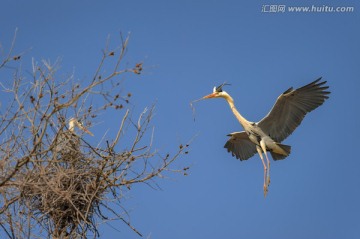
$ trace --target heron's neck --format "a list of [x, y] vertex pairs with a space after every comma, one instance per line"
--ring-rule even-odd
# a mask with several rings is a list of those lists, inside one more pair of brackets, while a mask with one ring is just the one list
[[250, 126], [250, 122], [243, 117], [238, 111], [235, 106], [234, 101], [231, 96], [227, 95], [229, 96], [225, 97], [225, 98], [229, 105], [233, 113], [240, 123], [244, 128], [245, 130], [249, 124]]
[[69, 123], [69, 130], [70, 132], [74, 132], [74, 128], [75, 126], [73, 122], [71, 120]]

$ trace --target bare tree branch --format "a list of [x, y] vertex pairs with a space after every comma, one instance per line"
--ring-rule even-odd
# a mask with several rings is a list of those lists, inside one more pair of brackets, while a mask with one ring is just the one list
[[[0, 226], [4, 232], [1, 236], [9, 238], [87, 238], [91, 235], [96, 239], [99, 235], [98, 227], [105, 221], [114, 220], [121, 221], [138, 235], [143, 236], [127, 218], [127, 210], [122, 206], [125, 194], [136, 184], [141, 183], [154, 187], [158, 185], [154, 178], [163, 178], [165, 173], [184, 172], [189, 168], [177, 169], [170, 168], [174, 161], [187, 152], [189, 145], [180, 145], [173, 155], [162, 156], [153, 146], [153, 128], [151, 124], [155, 106], [144, 109], [137, 119], [131, 118], [130, 109], [122, 111], [130, 101], [131, 93], [121, 95], [119, 75], [134, 74], [139, 75], [142, 71], [142, 63], [138, 63], [132, 68], [121, 68], [130, 39], [121, 37], [121, 46], [114, 50], [104, 49], [98, 66], [88, 84], [74, 81], [74, 76], [59, 80], [58, 72], [60, 63], [56, 62], [52, 64], [48, 61], [37, 62], [32, 60], [32, 77], [28, 79], [22, 75], [20, 68], [14, 70], [13, 84], [0, 83], [1, 90], [10, 100], [0, 117]], [[117, 133], [113, 139], [104, 134], [96, 143], [86, 141], [84, 135], [99, 115], [109, 114], [116, 109], [122, 116], [117, 129], [110, 129]], [[16, 37], [16, 33], [9, 51], [0, 61], [0, 71], [11, 61]], [[75, 118], [80, 129], [75, 131], [69, 122], [70, 118]], [[115, 62], [111, 59], [117, 56]], [[105, 71], [110, 67], [112, 71]], [[95, 101], [97, 105], [90, 103]]]

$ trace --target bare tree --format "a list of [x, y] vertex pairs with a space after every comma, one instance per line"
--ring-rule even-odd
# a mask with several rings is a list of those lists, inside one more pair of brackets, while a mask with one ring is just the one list
[[[128, 44], [128, 37], [121, 40], [121, 47], [111, 51], [108, 46], [103, 51], [102, 58], [93, 76], [87, 83], [76, 81], [72, 75], [60, 81], [58, 76], [59, 62], [52, 64], [47, 61], [37, 62], [33, 59], [31, 77], [25, 77], [20, 67], [10, 65], [18, 62], [22, 54], [13, 54], [14, 39], [8, 53], [3, 52], [0, 61], [0, 71], [12, 69], [12, 81], [0, 80], [2, 91], [9, 103], [1, 105], [0, 130], [0, 226], [8, 238], [97, 238], [99, 225], [110, 220], [120, 220], [141, 236], [140, 232], [130, 223], [126, 210], [122, 205], [123, 195], [137, 183], [156, 185], [155, 178], [162, 177], [165, 172], [180, 172], [186, 174], [187, 167], [180, 169], [173, 169], [169, 166], [183, 154], [187, 154], [188, 144], [178, 146], [175, 153], [163, 155], [151, 146], [153, 139], [151, 121], [153, 116], [154, 106], [145, 109], [136, 120], [132, 119], [130, 107], [127, 107], [131, 97], [130, 93], [122, 94], [120, 75], [133, 74], [142, 74], [142, 62], [126, 68], [122, 67]], [[80, 120], [85, 127], [90, 128], [100, 114], [108, 114], [112, 110], [118, 110], [120, 116], [116, 135], [110, 139], [105, 135], [97, 137], [96, 144], [84, 140], [83, 134], [69, 129], [68, 123], [70, 116]], [[111, 71], [105, 71], [105, 67], [112, 67]], [[96, 100], [97, 108], [92, 104]]]

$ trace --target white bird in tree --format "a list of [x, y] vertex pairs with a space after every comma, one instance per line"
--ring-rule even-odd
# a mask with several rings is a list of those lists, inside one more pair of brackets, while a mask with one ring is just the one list
[[75, 160], [81, 155], [80, 150], [80, 136], [77, 135], [75, 131], [75, 127], [78, 127], [79, 129], [92, 136], [94, 136], [81, 122], [74, 118], [70, 118], [68, 125], [68, 130], [64, 132], [59, 132], [59, 133], [56, 146], [56, 151], [61, 153], [59, 154], [61, 154], [64, 161], [71, 161]]
[[[289, 136], [301, 123], [306, 114], [323, 104], [328, 97], [329, 91], [326, 90], [330, 87], [325, 85], [327, 81], [321, 81], [321, 77], [313, 82], [295, 90], [291, 87], [279, 96], [275, 104], [271, 110], [263, 119], [258, 122], [252, 122], [247, 120], [239, 113], [234, 104], [233, 98], [226, 92], [221, 89], [226, 83], [214, 88], [213, 93], [205, 96], [201, 99], [223, 98], [227, 101], [233, 113], [244, 129], [244, 131], [236, 132], [229, 134], [230, 138], [224, 146], [232, 155], [241, 160], [246, 160], [251, 157], [257, 152], [262, 160], [264, 171], [264, 195], [266, 196], [270, 182], [270, 162], [267, 153], [268, 150], [274, 160], [278, 160], [286, 158], [290, 153], [292, 147], [280, 143]], [[266, 163], [264, 159], [263, 154], [265, 155]]]
[[83, 126], [81, 122], [74, 118], [71, 118], [69, 121], [69, 127], [68, 127], [70, 132], [73, 134], [75, 134], [75, 126], [76, 126], [80, 129], [84, 131], [86, 133], [92, 136], [94, 136], [88, 129]]

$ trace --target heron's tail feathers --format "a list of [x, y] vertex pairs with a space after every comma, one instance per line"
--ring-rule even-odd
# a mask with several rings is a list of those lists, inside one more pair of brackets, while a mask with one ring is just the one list
[[280, 160], [285, 158], [290, 154], [291, 150], [291, 146], [278, 143], [275, 144], [278, 146], [280, 150], [272, 151], [270, 151], [271, 154], [273, 159], [276, 160]]

